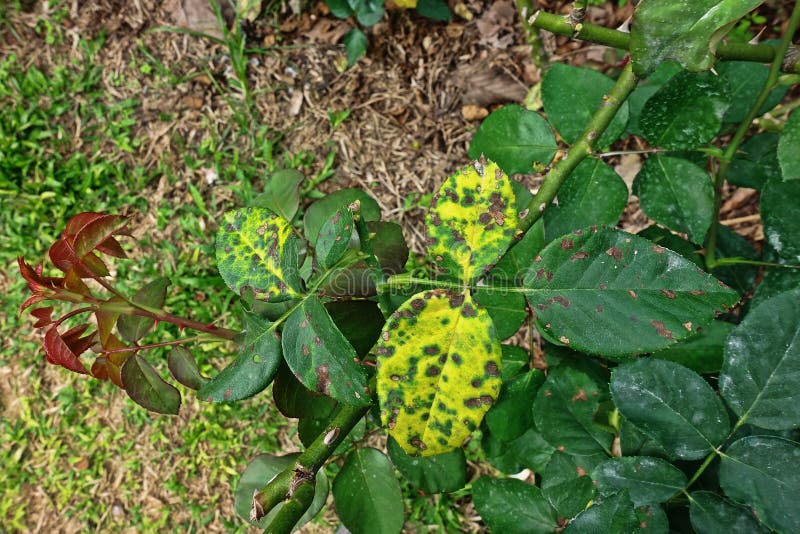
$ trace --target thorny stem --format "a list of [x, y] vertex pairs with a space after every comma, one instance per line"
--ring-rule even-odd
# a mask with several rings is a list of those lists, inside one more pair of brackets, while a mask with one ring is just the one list
[[752, 123], [777, 83], [782, 67], [781, 59], [785, 56], [800, 22], [800, 2], [795, 2], [785, 33], [776, 49], [775, 58], [770, 68], [768, 76], [760, 93], [744, 120], [740, 123], [720, 161], [714, 180], [714, 222], [708, 230], [705, 261], [708, 271], [719, 265], [716, 255], [718, 228], [717, 223], [722, 203], [722, 191], [730, 164]]
[[548, 64], [548, 57], [541, 37], [537, 28], [530, 24], [528, 20], [533, 11], [533, 0], [516, 0], [516, 5], [520, 18], [522, 27], [525, 33], [526, 40], [531, 49], [531, 59], [534, 65], [540, 69], [544, 69]]
[[586, 14], [587, 6], [587, 0], [574, 0], [572, 6], [572, 10], [569, 16], [569, 21], [572, 26], [575, 27], [579, 24], [583, 23]]
[[620, 107], [636, 86], [637, 80], [629, 63], [623, 70], [613, 88], [604, 98], [600, 107], [591, 118], [586, 128], [577, 141], [570, 148], [563, 159], [559, 160], [548, 172], [541, 187], [521, 215], [518, 227], [518, 233], [520, 237], [541, 217], [544, 210], [554, 199], [559, 189], [566, 179], [582, 160], [593, 153], [596, 142], [604, 132], [618, 111]]
[[[629, 50], [630, 46], [630, 34], [625, 32], [587, 23], [578, 24], [573, 27], [569, 21], [569, 17], [539, 11], [530, 18], [529, 23], [538, 28], [560, 35], [568, 36], [620, 49]], [[777, 58], [783, 58], [786, 54], [786, 48], [781, 52], [775, 46], [763, 44], [754, 45], [738, 43], [719, 44], [715, 52], [716, 58], [766, 63], [772, 62]], [[788, 72], [800, 73], [800, 62], [787, 62]]]
[[315, 492], [315, 485], [313, 480], [304, 480], [297, 487], [292, 495], [285, 501], [284, 505], [264, 531], [273, 534], [290, 534], [297, 523], [305, 512], [311, 506]]

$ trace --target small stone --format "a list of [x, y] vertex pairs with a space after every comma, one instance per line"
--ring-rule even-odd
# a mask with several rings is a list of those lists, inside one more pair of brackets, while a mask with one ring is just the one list
[[473, 105], [466, 105], [462, 107], [461, 113], [464, 119], [468, 121], [472, 121], [481, 120], [487, 117], [489, 113], [487, 109], [481, 106]]

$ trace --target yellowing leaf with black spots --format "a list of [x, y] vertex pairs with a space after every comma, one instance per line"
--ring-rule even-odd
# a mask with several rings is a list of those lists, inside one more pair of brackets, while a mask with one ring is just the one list
[[430, 255], [443, 273], [464, 281], [470, 281], [483, 274], [500, 259], [512, 242], [519, 220], [514, 200], [515, 196], [509, 179], [494, 162], [477, 161], [448, 178], [433, 198], [426, 222]]
[[428, 456], [444, 453], [459, 446], [480, 423], [486, 412], [498, 396], [500, 389], [501, 348], [488, 313], [473, 302], [469, 292], [461, 293], [435, 290], [418, 293], [405, 302], [387, 321], [377, 345], [378, 364], [377, 387], [382, 420], [400, 446], [407, 454]]
[[298, 267], [298, 239], [294, 234], [290, 224], [281, 217], [264, 208], [243, 208], [226, 212], [217, 234], [216, 249], [216, 257], [220, 274], [230, 288], [239, 294], [248, 289], [253, 291], [257, 299], [278, 302], [301, 296], [301, 285]]

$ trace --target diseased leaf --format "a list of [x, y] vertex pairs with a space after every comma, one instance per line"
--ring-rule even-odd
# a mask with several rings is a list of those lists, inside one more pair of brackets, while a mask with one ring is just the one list
[[491, 162], [477, 161], [447, 178], [433, 199], [426, 220], [428, 235], [429, 253], [444, 276], [470, 281], [485, 273], [501, 258], [512, 242], [518, 221], [517, 211], [514, 202], [509, 202], [513, 197], [513, 191], [509, 179], [497, 165]]
[[800, 137], [800, 113], [795, 110], [789, 117], [785, 124], [780, 136], [778, 145], [777, 154], [784, 181], [800, 179]]
[[329, 397], [310, 391], [297, 380], [287, 365], [283, 364], [279, 368], [273, 383], [273, 398], [279, 411], [287, 418], [327, 418], [336, 406], [336, 401]]
[[[137, 304], [159, 309], [163, 307], [166, 297], [166, 290], [170, 283], [169, 279], [165, 277], [159, 277], [143, 286], [134, 294], [131, 300]], [[121, 315], [117, 322], [117, 326], [120, 336], [125, 340], [132, 343], [138, 342], [155, 324], [155, 320], [150, 318], [136, 315]]]
[[287, 319], [283, 331], [282, 341], [285, 360], [297, 378], [309, 389], [329, 396], [343, 403], [354, 405], [367, 405], [370, 401], [370, 393], [367, 387], [367, 380], [365, 372], [357, 361], [357, 355], [353, 347], [338, 329], [320, 300], [315, 295], [305, 299], [299, 308], [294, 311]]
[[122, 366], [121, 375], [123, 387], [130, 398], [138, 404], [151, 411], [164, 414], [177, 415], [181, 404], [181, 397], [179, 391], [173, 386], [164, 381], [150, 364], [137, 353], [127, 358]]
[[640, 525], [632, 532], [635, 534], [668, 534], [670, 530], [669, 520], [662, 507], [658, 505], [644, 505], [636, 508], [635, 513]]
[[316, 241], [322, 226], [337, 210], [346, 208], [358, 199], [360, 206], [360, 214], [365, 221], [379, 221], [381, 213], [376, 200], [360, 189], [342, 189], [327, 195], [309, 206], [304, 215], [304, 235], [313, 245]]
[[264, 183], [264, 191], [255, 197], [252, 203], [253, 207], [265, 208], [289, 221], [293, 219], [298, 210], [300, 199], [299, 187], [305, 177], [301, 172], [295, 169], [280, 169], [272, 174]]
[[596, 492], [594, 483], [589, 475], [598, 463], [606, 459], [606, 454], [599, 454], [591, 456], [572, 456], [563, 452], [555, 452], [548, 463], [542, 474], [541, 486], [543, 495], [558, 513], [561, 518], [570, 519], [582, 512], [591, 502]]
[[332, 267], [341, 259], [349, 244], [354, 230], [354, 224], [351, 212], [347, 208], [337, 210], [323, 225], [316, 242], [316, 256], [319, 263], [324, 269], [328, 269]]
[[238, 294], [248, 289], [253, 291], [257, 298], [276, 302], [299, 297], [302, 291], [298, 267], [298, 239], [294, 234], [290, 224], [284, 219], [264, 208], [242, 208], [226, 213], [217, 234], [216, 249], [216, 258], [220, 274], [228, 286]]
[[669, 360], [684, 366], [700, 374], [718, 373], [722, 367], [723, 359], [723, 351], [727, 337], [734, 328], [734, 324], [716, 320], [707, 326], [700, 329], [695, 336], [688, 338], [665, 349], [654, 353], [653, 357], [664, 360]]
[[556, 532], [558, 527], [558, 519], [555, 512], [543, 497], [540, 488], [512, 478], [498, 479], [482, 476], [473, 483], [472, 490], [473, 501], [478, 512], [483, 520], [493, 532], [515, 534], [543, 533]]
[[470, 433], [478, 427], [485, 413], [496, 399], [500, 390], [501, 349], [488, 313], [474, 304], [468, 291], [463, 294], [435, 290], [415, 294], [389, 318], [377, 346], [378, 363], [377, 386], [382, 421], [406, 453], [426, 456], [443, 453], [460, 446]]
[[[615, 81], [594, 69], [569, 65], [565, 63], [555, 62], [547, 70], [541, 84], [542, 102], [548, 119], [567, 144], [575, 143], [583, 132], [591, 117], [603, 104], [605, 95], [613, 88]], [[602, 149], [611, 145], [625, 130], [629, 112], [627, 101], [622, 103], [619, 110], [597, 142], [597, 147]]]
[[400, 472], [405, 480], [426, 493], [430, 494], [456, 491], [464, 487], [466, 483], [466, 459], [463, 449], [458, 448], [443, 454], [424, 457], [413, 457], [406, 454], [393, 438], [389, 437], [387, 444], [387, 452], [394, 465]]
[[761, 3], [761, 0], [648, 0], [637, 8], [631, 30], [630, 55], [635, 73], [640, 76], [646, 75], [666, 59], [675, 59], [690, 71], [706, 70], [712, 68], [717, 44], [735, 22]]
[[722, 119], [730, 104], [730, 96], [726, 80], [711, 73], [699, 73], [681, 72], [672, 78], [648, 99], [643, 109], [639, 124], [645, 138], [653, 145], [674, 150], [691, 150], [712, 140], [722, 126]]
[[796, 265], [800, 263], [800, 232], [798, 228], [796, 213], [797, 207], [797, 200], [800, 196], [800, 180], [781, 181], [779, 177], [773, 177], [767, 181], [763, 188], [760, 200], [760, 212], [762, 219], [765, 238], [774, 251], [782, 258], [787, 260]]
[[767, 436], [749, 436], [736, 441], [723, 453], [719, 473], [720, 486], [729, 498], [752, 507], [763, 524], [774, 530], [787, 533], [800, 531], [800, 510], [797, 506], [796, 497], [800, 492], [800, 474], [797, 468], [800, 457], [800, 447], [798, 443], [777, 437]]
[[354, 534], [380, 534], [399, 533], [403, 525], [403, 502], [400, 488], [391, 463], [384, 454], [374, 448], [358, 448], [346, 459], [334, 481], [333, 494], [337, 512], [344, 525]]
[[634, 180], [633, 191], [639, 198], [642, 210], [650, 218], [674, 231], [687, 233], [693, 242], [702, 244], [713, 217], [714, 190], [711, 181], [705, 170], [684, 159], [657, 154], [648, 158]]
[[191, 353], [183, 347], [179, 346], [175, 346], [171, 350], [168, 356], [168, 367], [173, 377], [181, 384], [191, 389], [196, 390], [200, 389], [209, 379], [201, 375], [196, 362]]
[[534, 369], [516, 377], [503, 384], [499, 398], [486, 414], [486, 423], [494, 436], [503, 441], [510, 441], [516, 439], [533, 426], [534, 420], [531, 408], [539, 388], [545, 380], [545, 376], [540, 370]]
[[721, 395], [732, 409], [742, 420], [759, 427], [776, 430], [790, 429], [800, 426], [800, 412], [796, 408], [800, 400], [800, 345], [797, 341], [800, 337], [800, 288], [771, 298], [752, 310], [730, 335], [725, 346], [725, 358], [719, 381]]
[[592, 478], [596, 481], [599, 492], [604, 495], [611, 495], [624, 489], [628, 489], [632, 502], [637, 506], [665, 502], [678, 492], [684, 489], [687, 483], [687, 479], [683, 472], [669, 463], [662, 459], [643, 456], [632, 456], [611, 459], [598, 466], [592, 473]]
[[659, 442], [666, 450], [682, 459], [694, 460], [702, 458], [724, 441], [730, 429], [728, 415], [719, 398], [705, 380], [694, 372], [675, 363], [656, 359], [644, 359], [620, 365], [612, 372], [611, 391], [615, 403], [621, 414], [645, 433]]
[[495, 163], [508, 174], [532, 174], [536, 168], [542, 168], [551, 162], [558, 148], [553, 132], [545, 119], [540, 115], [515, 104], [510, 104], [497, 109], [484, 120], [474, 135], [468, 151], [468, 156], [475, 161], [483, 156]]
[[610, 228], [591, 228], [573, 233], [549, 244], [531, 266], [525, 278], [528, 299], [537, 315], [537, 327], [549, 337], [580, 351], [614, 357], [653, 352], [687, 336], [712, 320], [715, 313], [735, 304], [739, 298], [734, 292], [698, 269], [695, 265], [677, 254], [636, 236]]
[[611, 533], [634, 532], [640, 523], [635, 513], [634, 508], [627, 491], [623, 491], [596, 502], [576, 517], [567, 527], [564, 532], [568, 534], [599, 533]]
[[716, 494], [708, 491], [697, 491], [690, 494], [689, 512], [692, 526], [698, 534], [717, 534], [721, 533], [740, 534], [757, 534], [765, 532], [765, 529], [761, 526], [753, 512], [749, 509], [731, 502]]
[[282, 360], [281, 356], [280, 335], [269, 322], [250, 312], [244, 312], [243, 323], [243, 339], [240, 343], [239, 354], [220, 373], [204, 384], [198, 391], [198, 398], [211, 402], [222, 402], [242, 400], [251, 397], [264, 390], [272, 381]]

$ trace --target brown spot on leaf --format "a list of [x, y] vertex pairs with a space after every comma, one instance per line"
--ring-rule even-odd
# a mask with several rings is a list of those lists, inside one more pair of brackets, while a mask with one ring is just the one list
[[664, 248], [657, 245], [653, 245], [652, 248], [653, 252], [660, 254], [666, 253]]
[[481, 397], [480, 395], [480, 400], [481, 404], [486, 405], [491, 405], [494, 401], [493, 397], [489, 395], [482, 395]]
[[570, 339], [563, 335], [559, 337], [559, 341], [565, 345], [569, 345], [570, 343]]
[[478, 398], [471, 398], [464, 401], [464, 405], [468, 408], [477, 408], [481, 406], [481, 400]]
[[602, 313], [604, 310], [602, 305], [600, 304], [598, 304], [596, 308], [596, 309], [598, 313]]
[[477, 314], [475, 309], [469, 304], [465, 304], [462, 308], [461, 313], [462, 316], [467, 317], [475, 317]]
[[310, 353], [309, 347], [306, 345], [302, 345], [301, 347], [302, 353], [304, 356], [308, 356]]
[[588, 258], [589, 254], [583, 250], [572, 255], [570, 259], [572, 261], [574, 261]]
[[431, 377], [432, 377], [436, 376], [440, 374], [441, 370], [439, 367], [435, 366], [430, 366], [426, 371], [426, 376]]
[[317, 379], [316, 388], [317, 391], [326, 395], [329, 395], [330, 386], [329, 369], [328, 364], [323, 364], [319, 366], [315, 370]]
[[673, 299], [675, 298], [675, 294], [674, 291], [668, 290], [663, 290], [664, 289], [660, 290], [660, 292], [669, 299]]
[[616, 247], [611, 247], [605, 251], [606, 254], [612, 257], [616, 260], [618, 261], [622, 259], [623, 252], [618, 248]]
[[573, 247], [573, 240], [568, 238], [564, 238], [563, 240], [562, 238], [560, 245], [561, 249], [567, 250], [571, 250]]
[[489, 361], [485, 366], [485, 371], [488, 376], [498, 376], [499, 374], [499, 369], [497, 363], [493, 361]]
[[629, 290], [627, 291], [630, 297], [635, 299], [637, 298], [637, 294], [632, 290]]
[[576, 473], [578, 476], [579, 477], [586, 476], [588, 475], [587, 471], [580, 466], [576, 466]]
[[562, 307], [567, 308], [570, 306], [570, 301], [564, 297], [560, 295], [557, 295], [552, 298], [553, 301], [558, 303], [562, 305]]
[[492, 221], [492, 217], [489, 213], [485, 212], [484, 212], [480, 214], [479, 218], [479, 222], [483, 225], [485, 225]]
[[579, 400], [584, 402], [588, 400], [588, 398], [586, 392], [582, 387], [571, 399], [572, 403]]
[[451, 293], [449, 297], [449, 304], [451, 308], [456, 308], [460, 307], [463, 303], [465, 299], [465, 295], [460, 293]]
[[423, 309], [425, 305], [425, 301], [422, 299], [413, 299], [410, 304], [411, 308], [415, 310], [415, 311], [419, 311]]
[[683, 327], [689, 331], [693, 330], [692, 329], [692, 323], [690, 322], [685, 322], [684, 324], [683, 322]]
[[663, 322], [655, 320], [652, 320], [650, 324], [656, 328], [658, 335], [667, 339], [673, 339], [672, 332], [666, 328]]
[[691, 295], [698, 296], [704, 295], [706, 292], [703, 290], [690, 290], [689, 292]]
[[439, 350], [440, 350], [438, 346], [436, 345], [429, 345], [424, 348], [424, 353], [428, 355], [433, 355], [438, 354]]

